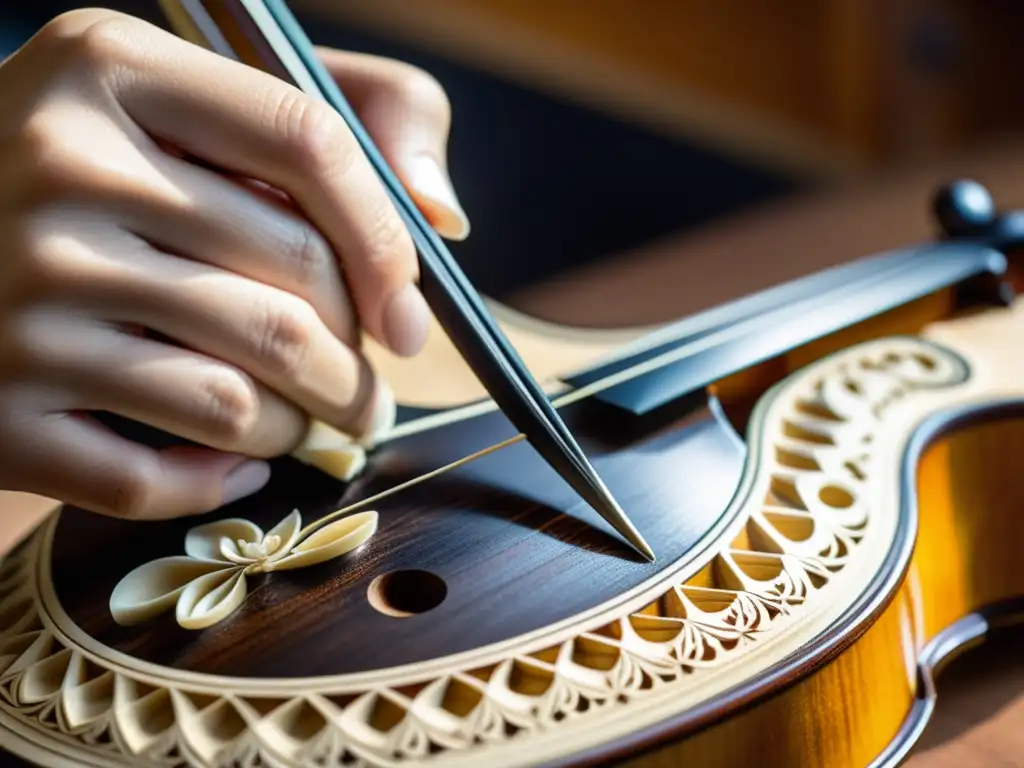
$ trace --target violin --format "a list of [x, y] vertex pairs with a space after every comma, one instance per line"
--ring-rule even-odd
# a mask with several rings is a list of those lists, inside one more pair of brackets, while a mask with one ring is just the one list
[[[934, 672], [946, 658], [1019, 612], [1024, 575], [1017, 549], [1021, 487], [1013, 461], [1023, 444], [1024, 361], [1015, 353], [1024, 318], [1007, 272], [1023, 219], [1014, 213], [973, 222], [968, 202], [978, 187], [960, 182], [942, 190], [936, 206], [948, 237], [819, 272], [654, 329], [605, 333], [558, 328], [495, 306], [496, 315], [607, 481], [660, 554], [655, 564], [627, 556], [611, 531], [524, 442], [496, 449], [515, 429], [482, 395], [444, 335], [435, 333], [423, 357], [389, 362], [403, 413], [392, 436], [369, 453], [359, 474], [346, 481], [289, 456], [278, 460], [270, 486], [204, 519], [134, 524], [59, 505], [0, 565], [0, 747], [43, 766], [220, 766], [585, 765], [627, 760], [631, 765], [894, 765], [909, 751], [935, 703]], [[162, 437], [125, 423], [124, 433], [153, 442]], [[302, 537], [302, 522], [331, 521]]]
[[[983, 187], [963, 180], [939, 189], [933, 207], [944, 234], [936, 240], [856, 260], [652, 328], [594, 331], [541, 322], [490, 301], [492, 312], [609, 487], [658, 554], [653, 564], [626, 551], [612, 528], [569, 489], [495, 405], [438, 325], [416, 359], [395, 359], [367, 339], [368, 355], [395, 388], [400, 414], [392, 434], [364, 454], [329, 435], [306, 449], [332, 455], [281, 457], [265, 489], [203, 518], [141, 523], [99, 516], [61, 503], [0, 563], [0, 749], [38, 765], [161, 768], [400, 766], [673, 765], [890, 766], [907, 756], [935, 704], [935, 675], [945, 660], [1021, 613], [1024, 573], [1018, 548], [1023, 487], [1013, 460], [1024, 446], [1024, 358], [1016, 352], [1024, 331], [1024, 305], [1014, 296], [1014, 253], [1024, 241], [1024, 215], [998, 212]], [[158, 446], [171, 438], [123, 421], [122, 434]]]

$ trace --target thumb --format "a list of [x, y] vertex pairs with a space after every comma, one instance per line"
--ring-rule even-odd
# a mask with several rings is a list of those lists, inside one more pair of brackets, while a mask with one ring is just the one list
[[443, 87], [426, 72], [408, 64], [385, 58], [330, 49], [319, 49], [320, 58], [347, 98], [386, 159], [395, 171], [424, 215], [439, 234], [449, 239], [462, 240], [469, 236], [470, 224], [453, 187], [447, 168], [447, 146], [450, 124], [450, 105]]

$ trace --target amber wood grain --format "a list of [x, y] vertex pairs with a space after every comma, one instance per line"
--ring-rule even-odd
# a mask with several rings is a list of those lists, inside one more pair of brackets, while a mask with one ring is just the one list
[[[1024, 593], [1024, 566], [1019, 564], [1017, 542], [1024, 526], [1016, 512], [1024, 486], [1013, 458], [1024, 446], [1024, 419], [995, 417], [957, 429], [932, 444], [922, 457], [916, 474], [921, 530], [917, 552], [898, 595], [872, 627], [833, 662], [779, 696], [683, 742], [644, 755], [627, 764], [649, 768], [666, 768], [680, 764], [713, 765], [752, 764], [778, 766], [867, 765], [898, 729], [912, 703], [906, 662], [907, 617], [914, 623], [916, 595], [924, 595], [922, 619], [937, 605], [947, 615], [965, 615], [985, 603]], [[975, 740], [988, 734], [985, 745], [961, 743], [959, 750], [948, 746], [941, 760], [923, 751], [909, 763], [919, 768], [994, 764], [1005, 753], [1004, 765], [1016, 765], [1012, 721], [1004, 715], [1001, 730], [992, 724], [980, 727]], [[973, 562], [993, 564], [978, 588], [949, 593], [949, 583], [976, 584]], [[991, 745], [991, 732], [999, 731], [1005, 752], [996, 752]], [[936, 632], [926, 628], [927, 635], [913, 638], [919, 648]], [[943, 568], [951, 553], [956, 554], [952, 566]], [[933, 731], [929, 738], [932, 744], [942, 736]], [[972, 514], [976, 509], [986, 509], [986, 515]]]
[[[735, 687], [705, 704], [651, 723], [591, 752], [578, 750], [566, 761], [607, 760], [649, 751], [639, 759], [738, 764], [863, 766], [886, 752], [909, 747], [915, 734], [907, 725], [923, 718], [930, 688], [915, 685], [917, 659], [929, 660], [929, 643], [976, 610], [985, 610], [1024, 592], [1024, 568], [1016, 565], [1021, 489], [1013, 459], [1024, 445], [1024, 424], [1019, 410], [987, 409], [1003, 393], [1018, 393], [1019, 361], [1004, 354], [1006, 343], [1020, 328], [1024, 304], [1009, 310], [992, 310], [924, 328], [924, 336], [968, 357], [973, 373], [959, 402], [954, 391], [936, 394], [932, 402], [969, 408], [931, 429], [955, 429], [948, 438], [932, 445], [919, 461], [916, 452], [908, 455], [909, 482], [918, 489], [917, 497], [900, 495], [889, 485], [900, 480], [894, 466], [881, 466], [882, 499], [900, 506], [887, 512], [898, 523], [884, 543], [892, 550], [863, 592], [835, 594], [846, 614], [764, 669], [734, 672]], [[259, 643], [276, 628], [244, 614], [239, 617], [252, 631], [235, 635], [218, 656], [205, 660], [223, 674], [239, 659], [250, 667], [243, 673], [256, 677], [269, 652]], [[289, 676], [308, 674], [309, 657], [368, 656], [357, 639], [334, 632], [343, 645], [336, 650], [329, 637], [309, 637], [287, 616], [278, 617], [307, 646], [284, 649]], [[450, 616], [446, 637], [476, 632], [488, 586], [476, 571], [463, 572], [451, 582], [477, 597], [477, 612]], [[73, 579], [59, 574], [75, 550], [62, 548], [59, 523], [54, 562], [57, 597], [79, 627], [90, 618], [81, 610]], [[633, 430], [590, 415], [582, 423], [592, 445], [612, 449]], [[652, 436], [640, 464], [653, 472], [639, 487], [661, 474], [678, 487], [679, 463], [659, 461], [669, 451]], [[421, 558], [439, 554], [438, 565], [459, 561], [460, 529], [416, 553]], [[146, 549], [131, 539], [142, 535], [138, 526], [97, 542], [89, 554]], [[406, 651], [401, 634], [372, 632], [392, 643], [379, 649], [388, 667]], [[443, 633], [419, 631], [417, 639], [432, 654], [451, 653], [451, 646], [437, 645]], [[897, 422], [894, 433], [875, 435], [894, 449], [913, 421]], [[145, 657], [151, 638], [138, 629], [132, 655]], [[502, 482], [525, 483], [534, 476], [528, 470], [523, 478], [498, 474], [479, 488]], [[503, 529], [493, 535], [495, 547], [506, 551], [516, 532]], [[544, 596], [535, 610], [550, 610], [543, 603], [566, 601], [565, 588]], [[687, 490], [719, 484], [704, 472], [687, 483]], [[499, 602], [506, 611], [533, 597], [516, 594]], [[684, 420], [665, 434], [695, 439]], [[734, 533], [717, 545], [743, 547], [744, 533]], [[65, 529], [63, 541], [86, 546], [81, 527], [72, 538]], [[902, 415], [929, 414], [927, 399]], [[348, 585], [335, 582], [325, 590], [340, 598]], [[619, 444], [615, 457], [630, 455], [630, 438]], [[166, 536], [152, 536], [162, 554], [169, 545]], [[459, 499], [473, 500], [471, 487], [459, 489]], [[258, 520], [267, 512], [255, 505], [248, 512]], [[703, 572], [697, 572], [687, 584], [703, 585]], [[321, 603], [317, 621], [326, 622], [327, 605]], [[190, 662], [175, 659], [174, 668], [195, 668]], [[353, 618], [352, 604], [337, 604]], [[516, 564], [496, 562], [506, 573]], [[883, 452], [876, 459], [894, 460], [896, 456]], [[430, 509], [443, 508], [436, 496]], [[292, 639], [279, 634], [278, 645]], [[487, 642], [475, 635], [470, 644]], [[94, 637], [102, 631], [88, 626]], [[293, 480], [291, 494], [301, 485]]]
[[[868, 766], [886, 747], [899, 742], [899, 730], [913, 710], [914, 697], [908, 677], [908, 663], [940, 632], [978, 610], [1024, 596], [1024, 563], [1019, 555], [1024, 522], [1019, 513], [1024, 487], [1018, 459], [1024, 455], [1024, 416], [995, 413], [974, 424], [960, 425], [933, 443], [922, 456], [916, 470], [919, 522], [916, 551], [894, 599], [866, 633], [825, 667], [774, 698], [686, 740], [654, 750], [626, 763], [637, 768], [668, 768], [675, 765]], [[956, 753], [966, 761], [957, 765], [988, 765], [985, 751], [965, 746]], [[911, 763], [920, 768], [939, 764], [922, 755]], [[1018, 742], [1004, 732], [1003, 739], [1007, 752]]]
[[[918, 659], [928, 659], [928, 643], [971, 613], [1024, 593], [1024, 568], [1015, 566], [1014, 542], [1018, 541], [1020, 487], [1012, 460], [1024, 445], [1024, 423], [1017, 410], [991, 409], [983, 401], [928, 430], [956, 429], [922, 455], [908, 454], [909, 482], [918, 488], [917, 498], [904, 495], [899, 509], [889, 556], [864, 592], [835, 595], [848, 612], [767, 670], [735, 676], [736, 687], [706, 704], [636, 730], [613, 743], [572, 754], [566, 761], [606, 760], [645, 752], [638, 765], [703, 761], [713, 764], [865, 765], [886, 752], [910, 747], [915, 734], [906, 724], [923, 718], [930, 690], [916, 685]], [[223, 641], [220, 652], [198, 659], [159, 659], [165, 665], [192, 670], [207, 664], [221, 674], [260, 676], [267, 667], [290, 677], [355, 669], [314, 665], [355, 658], [367, 670], [459, 651], [450, 637], [470, 648], [489, 642], [480, 635], [481, 605], [500, 604], [499, 620], [522, 604], [542, 614], [541, 624], [558, 620], [550, 611], [572, 598], [564, 586], [544, 594], [528, 575], [515, 575], [505, 584], [518, 590], [503, 600], [490, 600], [483, 570], [466, 569], [459, 547], [470, 519], [446, 534], [421, 537], [415, 556], [434, 568], [457, 567], [451, 582], [473, 600], [475, 610], [446, 615], [444, 627], [421, 623], [412, 642], [397, 632], [355, 621], [359, 607], [344, 600], [346, 592], [363, 593], [352, 585], [335, 582], [325, 589], [339, 610], [379, 642], [366, 648], [341, 625], [318, 637], [296, 622], [299, 613], [278, 616], [276, 624], [244, 612], [235, 626], [249, 630]], [[999, 354], [1003, 344], [1020, 325], [1024, 305], [927, 326], [924, 336], [969, 356], [975, 375], [972, 391], [997, 401], [1002, 379], [1018, 374], [1020, 366]], [[53, 562], [56, 595], [74, 622], [108, 645], [119, 641], [88, 622], [97, 605], [84, 610], [82, 596], [103, 589], [95, 581], [79, 592], [70, 561], [84, 544], [92, 556], [102, 546], [85, 540], [86, 527], [58, 527]], [[643, 457], [632, 463], [632, 488], [646, 490], [662, 475], [669, 486], [688, 490], [725, 485], [730, 496], [736, 482], [699, 472], [680, 485], [682, 462], [648, 433]], [[590, 413], [578, 423], [592, 448], [601, 447], [616, 457], [629, 457], [637, 431]], [[136, 525], [102, 536], [109, 552], [131, 551], [136, 558], [149, 546]], [[537, 491], [528, 485], [538, 474], [505, 466], [477, 487], [519, 484], [520, 496]], [[136, 657], [149, 657], [160, 628], [134, 628], [134, 642], [120, 648]], [[522, 560], [526, 549], [516, 550], [514, 530], [492, 530], [489, 544]], [[700, 441], [683, 420], [664, 433], [695, 445]], [[330, 621], [327, 604], [304, 604], [319, 628]], [[417, 507], [420, 518], [444, 508], [441, 496]], [[251, 501], [246, 514], [265, 524], [266, 507]], [[149, 536], [158, 554], [166, 554], [170, 536]], [[492, 563], [505, 576], [519, 565], [501, 557]], [[899, 421], [894, 434], [878, 433], [877, 439], [895, 444], [903, 433]], [[577, 580], [571, 585], [579, 595], [595, 590], [589, 581]], [[458, 488], [458, 500], [474, 502], [473, 485]], [[401, 655], [419, 644], [427, 656], [406, 658]], [[900, 475], [881, 468], [881, 477], [895, 483]], [[895, 501], [902, 497], [889, 487], [880, 496]], [[956, 396], [939, 394], [937, 402], [957, 403]], [[293, 478], [289, 489], [293, 498], [302, 485]], [[405, 532], [413, 521], [409, 516], [396, 526]], [[703, 584], [702, 571], [689, 579], [688, 584]], [[450, 508], [444, 517], [458, 519], [459, 508]], [[287, 625], [288, 633], [275, 634], [276, 625]], [[512, 624], [511, 632], [529, 631], [520, 624]], [[444, 617], [444, 606], [427, 616]], [[290, 602], [301, 606], [303, 599], [296, 593]], [[651, 474], [641, 477], [636, 470], [645, 466]], [[742, 532], [733, 546], [744, 547]]]
[[[733, 761], [752, 760], [764, 765], [764, 755], [771, 755], [771, 764], [787, 765], [858, 764], [862, 756], [889, 743], [903, 721], [910, 699], [909, 686], [875, 687], [873, 674], [883, 671], [896, 674], [906, 666], [902, 644], [906, 637], [904, 615], [922, 608], [924, 630], [914, 638], [918, 644], [977, 607], [1022, 592], [1019, 558], [1019, 511], [1022, 489], [1014, 456], [1021, 456], [1023, 430], [1019, 419], [1003, 418], [1002, 422], [975, 425], [939, 442], [924, 455], [918, 474], [921, 536], [912, 568], [886, 612], [835, 661], [757, 709], [735, 713], [735, 718], [694, 738], [691, 743], [704, 745], [690, 755], [699, 765], [720, 754]], [[975, 328], [972, 347], [998, 357], [998, 334]], [[644, 757], [665, 761], [654, 765], [669, 765], [689, 748], [686, 742]], [[171, 541], [154, 536], [153, 550], [169, 551], [180, 545], [180, 536]], [[877, 704], [879, 692], [904, 705], [901, 711]], [[476, 510], [495, 517], [502, 525], [516, 522], [502, 518], [500, 511]], [[441, 441], [427, 446], [432, 451], [457, 450]], [[742, 738], [747, 736], [759, 751], [744, 752]], [[587, 432], [592, 445], [602, 446], [602, 434]], [[103, 557], [123, 557], [113, 547], [102, 548]], [[689, 417], [697, 425], [707, 416], [696, 410]], [[317, 495], [317, 489], [306, 485], [299, 494]], [[487, 603], [504, 607], [511, 598]], [[527, 534], [537, 539], [547, 534], [531, 530]], [[912, 596], [919, 592], [927, 597], [923, 601]]]

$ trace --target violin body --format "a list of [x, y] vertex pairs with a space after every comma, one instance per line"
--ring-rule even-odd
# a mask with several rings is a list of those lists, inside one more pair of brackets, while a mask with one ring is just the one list
[[[856, 766], [897, 764], [925, 725], [936, 695], [932, 675], [947, 657], [1013, 616], [1024, 587], [1019, 548], [1024, 481], [1014, 463], [1024, 448], [1024, 361], [1015, 348], [1024, 334], [1024, 303], [964, 306], [953, 283], [766, 356], [762, 354], [661, 407], [634, 413], [594, 396], [567, 403], [560, 411], [601, 475], [659, 556], [654, 564], [637, 559], [525, 443], [512, 444], [406, 488], [402, 484], [516, 434], [503, 415], [476, 399], [478, 385], [435, 334], [427, 355], [414, 361], [382, 361], [408, 415], [355, 479], [345, 483], [290, 458], [280, 459], [269, 487], [204, 519], [135, 524], [60, 506], [0, 563], [0, 748], [39, 765], [161, 768], [397, 766], [669, 765]], [[293, 509], [306, 523], [400, 485], [405, 489], [379, 498], [374, 533], [351, 552], [295, 570], [244, 569], [279, 545], [264, 532], [294, 533]], [[568, 372], [606, 363], [610, 352], [647, 332], [583, 333], [527, 322], [506, 313], [502, 321], [527, 364], [552, 391], [565, 392]], [[737, 324], [707, 327], [687, 342], [708, 353], [716, 333], [735, 342]], [[196, 526], [227, 519], [242, 538], [202, 538]], [[125, 601], [167, 608], [127, 622], [114, 610]], [[174, 569], [150, 568], [144, 581], [125, 584], [128, 574], [174, 558]], [[213, 586], [188, 600], [180, 596], [205, 578]], [[124, 432], [152, 442], [164, 439], [127, 424]], [[777, 330], [765, 316], [757, 340]], [[819, 316], [795, 312], [798, 326]]]

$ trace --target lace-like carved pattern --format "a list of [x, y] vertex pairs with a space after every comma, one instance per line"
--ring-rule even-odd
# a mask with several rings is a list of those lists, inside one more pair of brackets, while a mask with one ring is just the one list
[[[553, 644], [519, 643], [479, 666], [447, 665], [444, 672], [376, 686], [339, 684], [323, 689], [255, 695], [250, 690], [174, 683], [172, 674], [157, 679], [83, 651], [48, 619], [35, 581], [40, 532], [0, 565], [0, 725], [16, 724], [36, 742], [56, 745], [87, 765], [139, 765], [169, 768], [296, 766], [385, 766], [466, 758], [496, 745], [521, 744], [579, 722], [600, 738], [601, 724], [666, 692], [683, 707], [712, 695], [714, 675], [770, 642], [784, 642], [786, 631], [829, 600], [830, 585], [850, 567], [874, 521], [866, 490], [872, 479], [873, 442], [890, 409], [919, 390], [951, 386], [966, 378], [964, 366], [953, 356], [915, 339], [889, 339], [853, 348], [793, 376], [763, 406], [751, 438], [762, 465], [750, 471], [737, 524], [728, 540], [678, 583], [666, 583], [658, 598], [603, 620]], [[506, 752], [503, 764], [516, 764], [516, 758]]]

